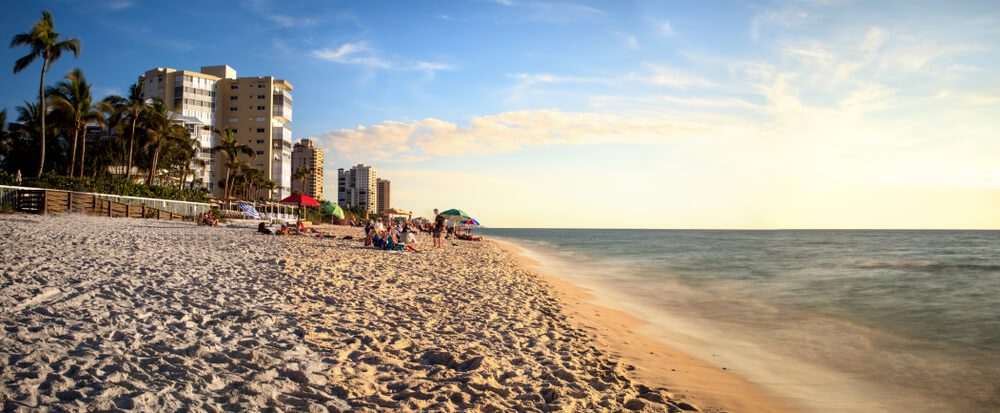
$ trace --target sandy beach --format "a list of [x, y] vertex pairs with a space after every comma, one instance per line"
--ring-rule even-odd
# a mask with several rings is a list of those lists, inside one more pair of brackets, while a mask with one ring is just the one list
[[[596, 327], [580, 316], [583, 295], [529, 271], [513, 254], [495, 242], [459, 242], [419, 254], [381, 251], [362, 247], [358, 240], [265, 236], [245, 227], [200, 228], [189, 223], [73, 216], [0, 215], [0, 308], [0, 367], [0, 410], [165, 410], [169, 409], [311, 411], [725, 411], [736, 403], [666, 376], [668, 362], [690, 375], [694, 371], [663, 347], [621, 347], [605, 327]], [[360, 228], [330, 228], [332, 234], [359, 236]], [[752, 410], [764, 401], [741, 405]], [[637, 349], [652, 356], [637, 358]]]

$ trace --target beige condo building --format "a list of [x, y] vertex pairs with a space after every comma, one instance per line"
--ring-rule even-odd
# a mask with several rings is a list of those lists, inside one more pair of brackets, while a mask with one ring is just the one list
[[323, 162], [324, 152], [322, 148], [315, 147], [311, 139], [303, 139], [293, 145], [292, 156], [292, 173], [295, 174], [301, 168], [305, 168], [309, 171], [308, 176], [303, 182], [293, 178], [292, 185], [292, 191], [305, 194], [318, 200], [323, 199]]
[[260, 170], [278, 186], [271, 195], [272, 199], [281, 199], [291, 194], [292, 156], [292, 98], [290, 93], [293, 88], [287, 81], [268, 76], [260, 77], [238, 77], [236, 70], [226, 65], [201, 67], [200, 72], [160, 68], [150, 70], [140, 77], [144, 99], [161, 98], [176, 121], [183, 124], [199, 142], [200, 148], [198, 157], [206, 166], [192, 165], [201, 175], [193, 179], [219, 198], [223, 193], [221, 185], [226, 173], [226, 158], [221, 153], [213, 154], [211, 149], [217, 145], [217, 137], [212, 131], [231, 129], [237, 141], [252, 148], [255, 157], [242, 156], [241, 160]]

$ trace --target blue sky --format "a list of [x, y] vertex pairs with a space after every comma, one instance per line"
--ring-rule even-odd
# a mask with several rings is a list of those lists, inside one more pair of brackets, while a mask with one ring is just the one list
[[[459, 207], [496, 226], [724, 228], [933, 227], [1000, 228], [1000, 123], [995, 119], [1000, 107], [1000, 15], [995, 2], [859, 2], [834, 0], [685, 2], [673, 1], [318, 1], [148, 2], [136, 0], [9, 2], [0, 18], [5, 37], [27, 30], [42, 8], [53, 10], [59, 32], [82, 39], [84, 46], [80, 59], [64, 58], [52, 70], [51, 80], [79, 65], [100, 94], [121, 93], [141, 72], [157, 66], [196, 70], [203, 65], [230, 64], [243, 76], [272, 75], [294, 85], [294, 137], [313, 137], [327, 149], [327, 192], [333, 198], [335, 169], [364, 161], [394, 182], [393, 205], [426, 214], [432, 207]], [[0, 73], [0, 107], [10, 108], [37, 93], [37, 66], [17, 75]], [[0, 60], [12, 64], [23, 50], [0, 49]], [[557, 211], [538, 215], [539, 207]]]

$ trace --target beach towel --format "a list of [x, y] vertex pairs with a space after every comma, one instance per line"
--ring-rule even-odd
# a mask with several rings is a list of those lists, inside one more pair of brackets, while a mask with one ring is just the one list
[[250, 217], [254, 219], [262, 219], [259, 213], [251, 204], [243, 202], [239, 202], [237, 206], [242, 212], [246, 214]]

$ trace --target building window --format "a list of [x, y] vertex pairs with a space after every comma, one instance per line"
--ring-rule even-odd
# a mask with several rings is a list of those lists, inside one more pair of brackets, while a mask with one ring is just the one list
[[230, 89], [233, 90], [237, 90], [239, 88], [237, 84], [232, 84], [231, 86], [230, 84]]
[[255, 142], [258, 144], [263, 144], [264, 142], [264, 140], [260, 139], [259, 139]]
[[235, 96], [230, 96], [230, 100], [234, 101], [238, 99], [238, 96], [233, 95]]
[[257, 98], [260, 99], [264, 99], [267, 97], [264, 95], [258, 95]]
[[259, 133], [263, 133], [265, 132], [265, 128], [257, 128], [256, 132]]
[[235, 107], [230, 107], [230, 112], [236, 112], [238, 109]]
[[256, 154], [258, 155], [262, 155], [265, 153], [262, 151], [256, 151]]
[[264, 110], [267, 108], [264, 106], [257, 106], [256, 109], [259, 110]]
[[261, 84], [257, 84], [257, 88], [264, 88], [265, 86], [265, 84], [263, 83], [259, 83]]

